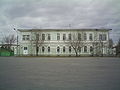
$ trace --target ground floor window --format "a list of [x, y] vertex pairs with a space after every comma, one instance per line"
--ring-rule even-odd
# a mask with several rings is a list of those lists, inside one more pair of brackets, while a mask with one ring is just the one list
[[71, 53], [71, 46], [69, 46], [69, 53]]
[[81, 53], [81, 47], [78, 47], [79, 53]]
[[93, 48], [94, 47], [90, 46], [90, 52], [93, 52]]
[[46, 48], [42, 47], [42, 51], [44, 54], [45, 49]]
[[65, 45], [63, 48], [63, 52], [65, 52]]
[[48, 52], [50, 52], [50, 47], [48, 47]]
[[87, 46], [84, 47], [84, 52], [87, 52]]
[[57, 50], [58, 54], [60, 51], [60, 47], [58, 45]]

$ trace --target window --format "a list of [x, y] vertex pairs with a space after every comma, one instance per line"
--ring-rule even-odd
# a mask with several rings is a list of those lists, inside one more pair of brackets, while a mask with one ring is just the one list
[[50, 52], [50, 47], [48, 47], [48, 52]]
[[38, 42], [39, 38], [39, 34], [36, 34], [36, 39]]
[[81, 40], [81, 35], [82, 34], [78, 33], [78, 40]]
[[89, 40], [92, 41], [93, 39], [93, 38], [92, 34], [89, 34]]
[[84, 52], [87, 52], [87, 46], [84, 47]]
[[57, 50], [58, 54], [60, 51], [60, 47], [58, 45]]
[[84, 35], [84, 40], [87, 40], [87, 36], [85, 32]]
[[22, 40], [30, 40], [30, 35], [23, 35], [22, 38]]
[[25, 40], [25, 36], [27, 35], [23, 35], [22, 41], [23, 40]]
[[27, 50], [27, 47], [24, 47], [24, 50]]
[[27, 40], [31, 39], [28, 37], [31, 35], [27, 35], [26, 37], [26, 41]]
[[57, 33], [57, 40], [60, 40], [60, 35], [61, 34]]
[[106, 34], [103, 34], [103, 41], [106, 41], [107, 39], [107, 38]]
[[65, 52], [65, 45], [63, 48], [63, 52]]
[[48, 40], [52, 39], [51, 38], [49, 33], [48, 36]]
[[79, 52], [81, 52], [81, 47], [78, 47]]
[[99, 34], [99, 40], [102, 40], [102, 34]]
[[106, 34], [99, 34], [99, 40], [100, 40], [104, 41], [107, 40], [107, 38]]
[[42, 40], [45, 40], [45, 34], [42, 34]]
[[71, 53], [71, 46], [69, 46], [69, 53]]
[[42, 51], [44, 54], [45, 49], [46, 48], [42, 47]]
[[69, 34], [69, 40], [71, 40], [71, 34]]
[[63, 40], [66, 40], [66, 34], [63, 34]]
[[94, 47], [90, 46], [90, 52], [93, 52], [93, 48]]

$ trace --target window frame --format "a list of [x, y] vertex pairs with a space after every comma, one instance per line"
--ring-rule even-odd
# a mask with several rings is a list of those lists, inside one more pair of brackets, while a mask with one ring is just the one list
[[58, 45], [57, 49], [57, 53], [61, 52], [60, 51], [60, 47]]
[[48, 36], [48, 40], [51, 40], [51, 37], [49, 33]]
[[66, 51], [66, 49], [64, 45], [63, 47], [63, 53], [67, 52]]
[[68, 35], [69, 40], [72, 40], [72, 34], [71, 33], [69, 34]]
[[57, 40], [60, 40], [60, 33], [57, 33]]
[[43, 32], [42, 36], [42, 40], [45, 40], [45, 34]]
[[84, 46], [84, 53], [87, 53], [87, 46]]

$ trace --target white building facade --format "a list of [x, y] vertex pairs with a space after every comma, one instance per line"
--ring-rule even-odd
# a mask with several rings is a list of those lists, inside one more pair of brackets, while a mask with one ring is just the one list
[[[36, 55], [37, 51], [39, 56], [76, 56], [75, 50], [74, 49], [70, 43], [65, 43], [71, 41], [75, 41], [79, 40], [85, 44], [83, 45], [78, 44], [78, 47], [80, 47], [80, 50], [78, 50], [78, 55], [81, 56], [90, 56], [97, 55], [101, 56], [102, 55], [107, 56], [108, 54], [109, 37], [109, 33], [110, 29], [18, 29], [19, 37], [19, 45], [20, 45], [18, 54], [21, 55]], [[36, 43], [38, 47], [36, 50]]]

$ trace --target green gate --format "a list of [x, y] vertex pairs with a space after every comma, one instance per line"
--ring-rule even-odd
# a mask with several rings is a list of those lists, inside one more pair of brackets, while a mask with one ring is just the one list
[[0, 56], [14, 56], [14, 51], [9, 50], [5, 49], [0, 49]]

